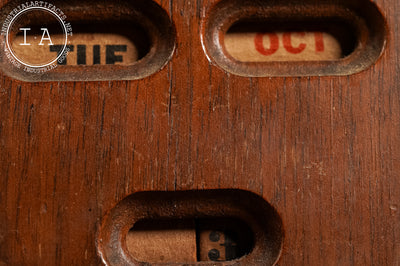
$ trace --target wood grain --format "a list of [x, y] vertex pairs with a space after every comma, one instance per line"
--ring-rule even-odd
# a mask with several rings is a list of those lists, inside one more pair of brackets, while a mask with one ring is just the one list
[[152, 190], [179, 190], [233, 188], [248, 190], [260, 195], [277, 209], [282, 218], [285, 231], [284, 249], [278, 265], [400, 265], [400, 110], [399, 77], [400, 55], [399, 23], [400, 3], [396, 0], [381, 0], [375, 1], [387, 19], [390, 34], [386, 49], [377, 64], [358, 74], [339, 77], [246, 78], [227, 73], [208, 61], [201, 44], [199, 26], [204, 14], [216, 0], [155, 0], [170, 14], [177, 31], [177, 48], [173, 57], [166, 67], [149, 77], [137, 81], [28, 83], [15, 80], [0, 73], [0, 265], [100, 265], [101, 261], [96, 253], [95, 237], [103, 216], [121, 200], [134, 192]]

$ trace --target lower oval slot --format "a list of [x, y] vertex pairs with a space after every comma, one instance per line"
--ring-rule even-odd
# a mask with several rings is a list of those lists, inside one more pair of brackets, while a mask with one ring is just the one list
[[201, 191], [162, 192], [139, 192], [127, 197], [115, 206], [103, 219], [97, 239], [97, 246], [99, 254], [107, 265], [165, 265], [177, 264], [204, 265], [274, 265], [280, 257], [284, 235], [282, 221], [276, 210], [261, 197], [251, 192], [240, 190], [203, 190]]

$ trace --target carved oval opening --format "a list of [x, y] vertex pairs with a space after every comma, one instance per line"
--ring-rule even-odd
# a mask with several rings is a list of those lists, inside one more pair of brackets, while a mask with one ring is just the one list
[[356, 73], [366, 69], [377, 61], [384, 49], [388, 32], [386, 22], [375, 3], [367, 0], [314, 1], [310, 0], [302, 1], [281, 1], [223, 0], [211, 7], [204, 21], [202, 36], [203, 46], [210, 60], [226, 71], [240, 76], [257, 77], [347, 75]]

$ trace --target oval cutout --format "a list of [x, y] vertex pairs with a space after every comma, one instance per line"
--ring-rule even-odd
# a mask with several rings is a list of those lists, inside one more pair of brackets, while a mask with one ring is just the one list
[[212, 7], [204, 23], [202, 40], [206, 51], [210, 59], [223, 69], [236, 75], [254, 77], [346, 75], [357, 73], [371, 66], [380, 56], [386, 43], [387, 27], [384, 18], [375, 4], [367, 0], [341, 0], [334, 3], [327, 1], [316, 2], [311, 0], [301, 1], [255, 1], [223, 0]]
[[[68, 1], [56, 1], [55, 5], [67, 15], [67, 21], [72, 25], [72, 36], [68, 37], [67, 48], [69, 52], [64, 62], [58, 64], [56, 68], [43, 73], [32, 73], [25, 71], [23, 67], [18, 68], [4, 57], [1, 63], [2, 70], [8, 75], [19, 80], [30, 81], [84, 81], [107, 80], [130, 80], [144, 78], [160, 70], [168, 61], [171, 57], [175, 47], [175, 29], [166, 11], [153, 1], [120, 1], [116, 2], [102, 1], [90, 1], [86, 2], [72, 0]], [[64, 37], [62, 32], [55, 30], [59, 25], [38, 14], [33, 14], [29, 17], [24, 12], [24, 19], [15, 20], [13, 30], [10, 31], [10, 46], [16, 54], [20, 55], [34, 62], [60, 53], [64, 44]], [[34, 45], [42, 36], [41, 28], [46, 28], [50, 34], [52, 43], [44, 46]], [[2, 9], [2, 13], [6, 14], [16, 6], [10, 3]], [[33, 44], [29, 46], [21, 46], [24, 42]], [[4, 39], [1, 44], [3, 49], [6, 44]], [[21, 32], [21, 28], [31, 28]]]
[[249, 265], [273, 265], [278, 259], [281, 252], [283, 239], [283, 228], [281, 218], [274, 208], [260, 197], [250, 192], [239, 190], [205, 190], [201, 191], [163, 192], [142, 192], [136, 193], [124, 199], [105, 216], [98, 234], [97, 243], [98, 252], [107, 265], [147, 265], [151, 264], [164, 265], [188, 263], [195, 265], [228, 265], [232, 264]]

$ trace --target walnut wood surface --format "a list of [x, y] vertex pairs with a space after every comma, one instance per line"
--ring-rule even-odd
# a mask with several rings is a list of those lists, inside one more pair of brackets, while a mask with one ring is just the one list
[[284, 249], [278, 265], [400, 265], [400, 97], [399, 86], [400, 46], [399, 31], [400, 4], [398, 0], [376, 0], [387, 20], [389, 27], [388, 43], [383, 55], [375, 65], [358, 74], [340, 77], [248, 78], [228, 74], [208, 61], [201, 45], [199, 24], [204, 14], [215, 0], [156, 0], [169, 13], [177, 29], [177, 46], [174, 56], [166, 67], [149, 77], [137, 81], [28, 83], [15, 80], [0, 73], [0, 265], [100, 265], [101, 261], [96, 252], [95, 239], [102, 217], [121, 200], [134, 192], [152, 190], [177, 190], [237, 188], [255, 192], [273, 205], [281, 215], [285, 231]]

